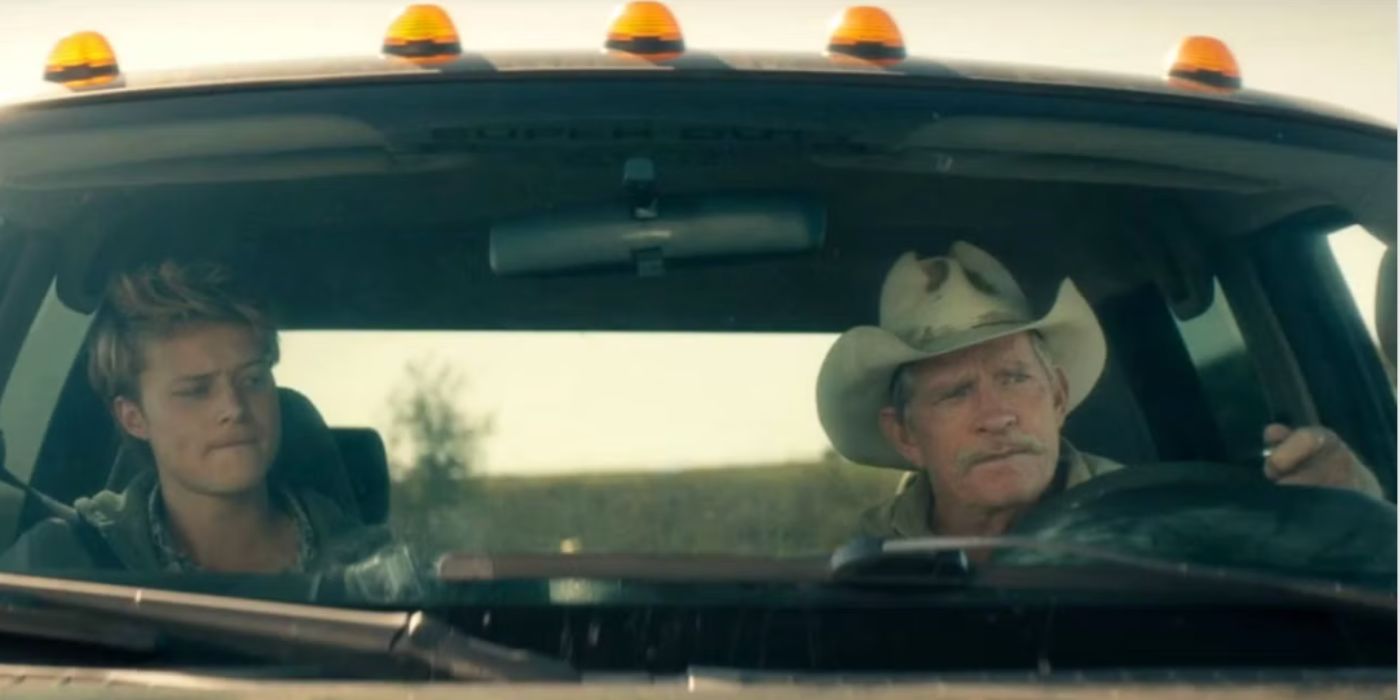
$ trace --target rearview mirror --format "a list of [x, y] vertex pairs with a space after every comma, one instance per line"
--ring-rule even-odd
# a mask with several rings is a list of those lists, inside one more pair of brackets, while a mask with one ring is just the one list
[[791, 196], [714, 196], [661, 199], [652, 216], [641, 216], [623, 202], [542, 213], [494, 223], [490, 230], [490, 258], [493, 272], [504, 275], [617, 265], [635, 265], [640, 274], [659, 274], [666, 260], [720, 256], [789, 253], [820, 248], [824, 240], [826, 217], [825, 206], [808, 198]]

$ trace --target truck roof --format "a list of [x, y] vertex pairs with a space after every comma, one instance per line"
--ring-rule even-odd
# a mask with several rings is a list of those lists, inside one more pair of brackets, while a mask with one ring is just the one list
[[224, 90], [274, 86], [304, 86], [361, 82], [554, 78], [638, 73], [656, 77], [660, 74], [704, 78], [778, 75], [817, 82], [885, 80], [948, 87], [993, 87], [1013, 90], [1126, 94], [1136, 99], [1262, 112], [1301, 119], [1342, 122], [1394, 132], [1396, 126], [1373, 117], [1320, 102], [1246, 88], [1231, 92], [1197, 91], [1174, 86], [1162, 78], [1008, 63], [911, 57], [888, 67], [845, 57], [830, 58], [819, 53], [690, 50], [671, 61], [654, 62], [630, 54], [592, 50], [465, 53], [445, 63], [426, 65], [395, 57], [368, 56], [230, 64], [122, 74], [116, 82], [98, 89], [72, 90], [56, 85], [10, 104], [15, 107], [94, 100], [156, 92]]

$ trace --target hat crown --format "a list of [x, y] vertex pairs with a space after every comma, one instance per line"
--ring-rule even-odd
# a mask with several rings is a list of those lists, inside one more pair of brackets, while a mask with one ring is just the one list
[[929, 349], [942, 338], [976, 328], [1013, 323], [1025, 323], [1033, 320], [1027, 299], [1012, 275], [1001, 263], [981, 249], [959, 241], [951, 247], [947, 256], [918, 259], [913, 252], [903, 254], [887, 274], [880, 298], [880, 326], [914, 348]]

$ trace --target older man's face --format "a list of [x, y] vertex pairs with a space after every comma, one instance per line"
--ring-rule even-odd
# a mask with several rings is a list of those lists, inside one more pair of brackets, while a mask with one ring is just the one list
[[881, 415], [887, 437], [905, 458], [929, 473], [937, 502], [972, 509], [1000, 510], [1034, 503], [1053, 478], [1059, 451], [1059, 436], [1066, 412], [1067, 390], [1064, 376], [1058, 369], [1048, 369], [1036, 356], [1029, 334], [1021, 333], [911, 365], [913, 389], [902, 417], [891, 407]]

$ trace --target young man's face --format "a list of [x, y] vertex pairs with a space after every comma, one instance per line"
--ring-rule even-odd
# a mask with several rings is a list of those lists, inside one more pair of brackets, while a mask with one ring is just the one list
[[1037, 358], [1028, 334], [1021, 333], [920, 362], [910, 367], [914, 385], [902, 419], [889, 407], [881, 414], [886, 436], [904, 457], [930, 474], [937, 503], [953, 502], [966, 508], [995, 510], [1035, 503], [1051, 481], [1059, 453], [1059, 434], [1066, 414], [1067, 386], [1061, 371], [1048, 372]]
[[280, 444], [280, 412], [277, 393], [265, 347], [250, 327], [229, 323], [202, 323], [188, 326], [166, 337], [144, 341], [144, 370], [139, 377], [139, 398], [119, 397], [114, 404], [118, 420], [128, 433], [149, 443], [164, 484], [171, 479], [182, 489], [206, 495], [223, 496], [240, 494], [261, 487]]

